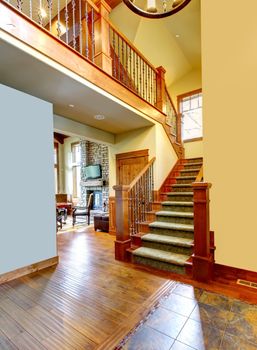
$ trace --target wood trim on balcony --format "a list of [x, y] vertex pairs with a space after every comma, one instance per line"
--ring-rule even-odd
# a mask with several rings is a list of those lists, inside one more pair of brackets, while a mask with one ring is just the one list
[[114, 78], [103, 71], [79, 53], [62, 41], [40, 26], [25, 15], [21, 13], [12, 6], [0, 0], [0, 28], [4, 31], [10, 34], [15, 38], [23, 42], [47, 57], [62, 65], [81, 77], [89, 81], [105, 91], [139, 111], [143, 113], [152, 119], [163, 124], [165, 121], [165, 115], [156, 108], [147, 102], [142, 98], [121, 84]]

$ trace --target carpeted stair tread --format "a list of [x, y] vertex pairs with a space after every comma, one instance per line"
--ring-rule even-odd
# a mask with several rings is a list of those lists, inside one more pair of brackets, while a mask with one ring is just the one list
[[188, 162], [184, 164], [185, 167], [189, 165], [192, 166], [193, 165], [197, 166], [201, 166], [204, 164], [201, 162]]
[[192, 180], [196, 179], [196, 176], [179, 176], [175, 178], [178, 180], [191, 180], [192, 178]]
[[156, 215], [159, 216], [176, 217], [180, 217], [193, 218], [194, 216], [194, 214], [193, 213], [183, 212], [166, 211], [165, 211], [160, 211], [156, 212]]
[[149, 224], [149, 227], [153, 228], [166, 229], [175, 230], [188, 231], [193, 232], [194, 230], [194, 226], [189, 224], [172, 223], [168, 222], [167, 222], [156, 221]]
[[166, 192], [165, 194], [169, 196], [180, 196], [193, 195], [193, 192]]
[[142, 241], [147, 241], [157, 243], [168, 244], [182, 247], [186, 247], [191, 248], [193, 243], [193, 239], [177, 237], [163, 235], [153, 234], [150, 233], [143, 236], [142, 237]]
[[194, 169], [196, 168], [191, 168], [193, 169], [185, 169], [181, 170], [180, 174], [181, 173], [192, 172], [199, 172], [200, 169], [198, 168]]
[[164, 206], [192, 206], [193, 208], [194, 203], [192, 202], [184, 202], [180, 201], [182, 202], [172, 201], [165, 201], [161, 203]]
[[145, 247], [140, 247], [132, 252], [133, 255], [154, 260], [156, 260], [176, 265], [184, 266], [189, 257], [188, 255], [174, 253], [166, 251], [151, 248]]
[[182, 184], [173, 184], [172, 187], [187, 187], [191, 188], [192, 186], [192, 184], [189, 184], [186, 183]]

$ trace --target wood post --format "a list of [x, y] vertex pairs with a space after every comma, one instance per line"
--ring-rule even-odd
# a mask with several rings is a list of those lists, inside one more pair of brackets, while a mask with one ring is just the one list
[[181, 144], [182, 138], [182, 115], [181, 113], [177, 113], [176, 124], [176, 131], [177, 129], [176, 137], [176, 141], [180, 144]]
[[199, 281], [205, 282], [212, 279], [213, 273], [213, 267], [214, 263], [213, 258], [211, 254], [210, 239], [209, 216], [209, 190], [212, 184], [201, 182], [196, 182], [192, 184], [194, 195], [194, 243], [193, 266], [193, 278]]
[[96, 19], [94, 23], [95, 33], [95, 49], [94, 62], [101, 68], [110, 75], [112, 75], [112, 61], [110, 53], [110, 46], [109, 23], [109, 15], [111, 11], [111, 7], [103, 0], [99, 0], [95, 5], [99, 8], [100, 14]]
[[131, 247], [131, 241], [129, 229], [129, 222], [128, 218], [129, 212], [129, 207], [128, 192], [131, 186], [123, 185], [117, 185], [112, 187], [115, 191], [115, 196], [116, 218], [116, 230], [115, 253], [115, 260], [128, 261], [128, 255], [126, 250]]
[[156, 107], [161, 111], [166, 114], [166, 109], [165, 90], [165, 76], [166, 70], [161, 66], [157, 68], [156, 86], [157, 88], [157, 98]]

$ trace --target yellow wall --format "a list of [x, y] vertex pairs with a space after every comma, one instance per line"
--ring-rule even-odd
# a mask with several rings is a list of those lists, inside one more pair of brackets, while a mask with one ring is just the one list
[[239, 1], [229, 0], [223, 1], [202, 1], [202, 45], [203, 87], [204, 157], [205, 161], [204, 166], [205, 179], [213, 184], [210, 195], [211, 201], [211, 228], [215, 231], [216, 247], [216, 262], [222, 264], [250, 270], [257, 271], [257, 256], [256, 252], [257, 242], [257, 186], [256, 182], [257, 178], [256, 152], [257, 148], [256, 135], [257, 126], [256, 109], [257, 55], [257, 27], [256, 22], [257, 0], [248, 0], [246, 6], [239, 6]]
[[192, 158], [203, 157], [203, 140], [198, 140], [200, 141], [186, 142], [184, 143], [185, 153], [185, 158]]
[[177, 96], [200, 88], [202, 87], [201, 69], [196, 69], [191, 71], [173, 84], [168, 87], [168, 90], [175, 106], [176, 109], [177, 107]]
[[143, 128], [115, 136], [116, 140], [115, 145], [111, 145], [109, 148], [109, 159], [110, 165], [109, 176], [110, 196], [114, 196], [114, 192], [112, 188], [116, 183], [116, 154], [126, 152], [145, 149], [149, 149], [149, 160], [155, 156], [156, 158], [154, 169], [155, 189], [159, 189], [162, 183], [174, 165], [177, 160], [177, 157], [169, 140], [162, 126], [158, 122], [152, 127]]

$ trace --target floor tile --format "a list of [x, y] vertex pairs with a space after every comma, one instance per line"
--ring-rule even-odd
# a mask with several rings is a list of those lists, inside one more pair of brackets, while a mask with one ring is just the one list
[[242, 315], [233, 313], [233, 316], [231, 320], [230, 320], [226, 329], [226, 332], [232, 335], [237, 336], [243, 340], [257, 344], [257, 322], [249, 322], [249, 320]]
[[191, 347], [178, 341], [175, 341], [173, 345], [170, 350], [193, 350], [195, 349]]
[[220, 350], [257, 350], [257, 346], [254, 345], [248, 342], [243, 341], [243, 340], [236, 336], [235, 336], [225, 333], [221, 345]]
[[248, 303], [236, 300], [235, 300], [232, 305], [231, 311], [232, 311], [235, 313], [241, 314], [246, 319], [250, 322], [257, 323], [257, 305], [253, 305]]
[[162, 301], [161, 306], [170, 310], [178, 313], [184, 316], [189, 316], [194, 308], [197, 302], [196, 300], [187, 298], [179, 295], [174, 294], [170, 294], [169, 296]]
[[210, 305], [214, 306], [230, 311], [234, 300], [228, 297], [214, 293], [204, 291], [199, 299], [199, 302]]
[[229, 321], [233, 319], [233, 314], [229, 311], [210, 305], [206, 304], [198, 303], [195, 307], [192, 313], [191, 312], [190, 318], [196, 321], [203, 323], [208, 324], [213, 327], [215, 327], [223, 331], [224, 331]]
[[179, 335], [177, 340], [190, 346], [198, 350], [218, 350], [222, 339], [223, 332], [218, 329], [205, 324], [201, 324], [201, 323], [191, 319], [189, 319], [183, 328]]
[[122, 350], [170, 350], [171, 347], [174, 341], [175, 340], [171, 338], [150, 328], [145, 325], [139, 329], [122, 348]]
[[177, 286], [172, 293], [176, 294], [189, 298], [199, 300], [200, 297], [203, 292], [202, 290], [189, 285], [183, 284], [178, 284]]
[[187, 319], [187, 318], [171, 311], [161, 307], [159, 307], [150, 317], [146, 323], [146, 324], [154, 329], [163, 333], [173, 338], [176, 338], [181, 330]]

